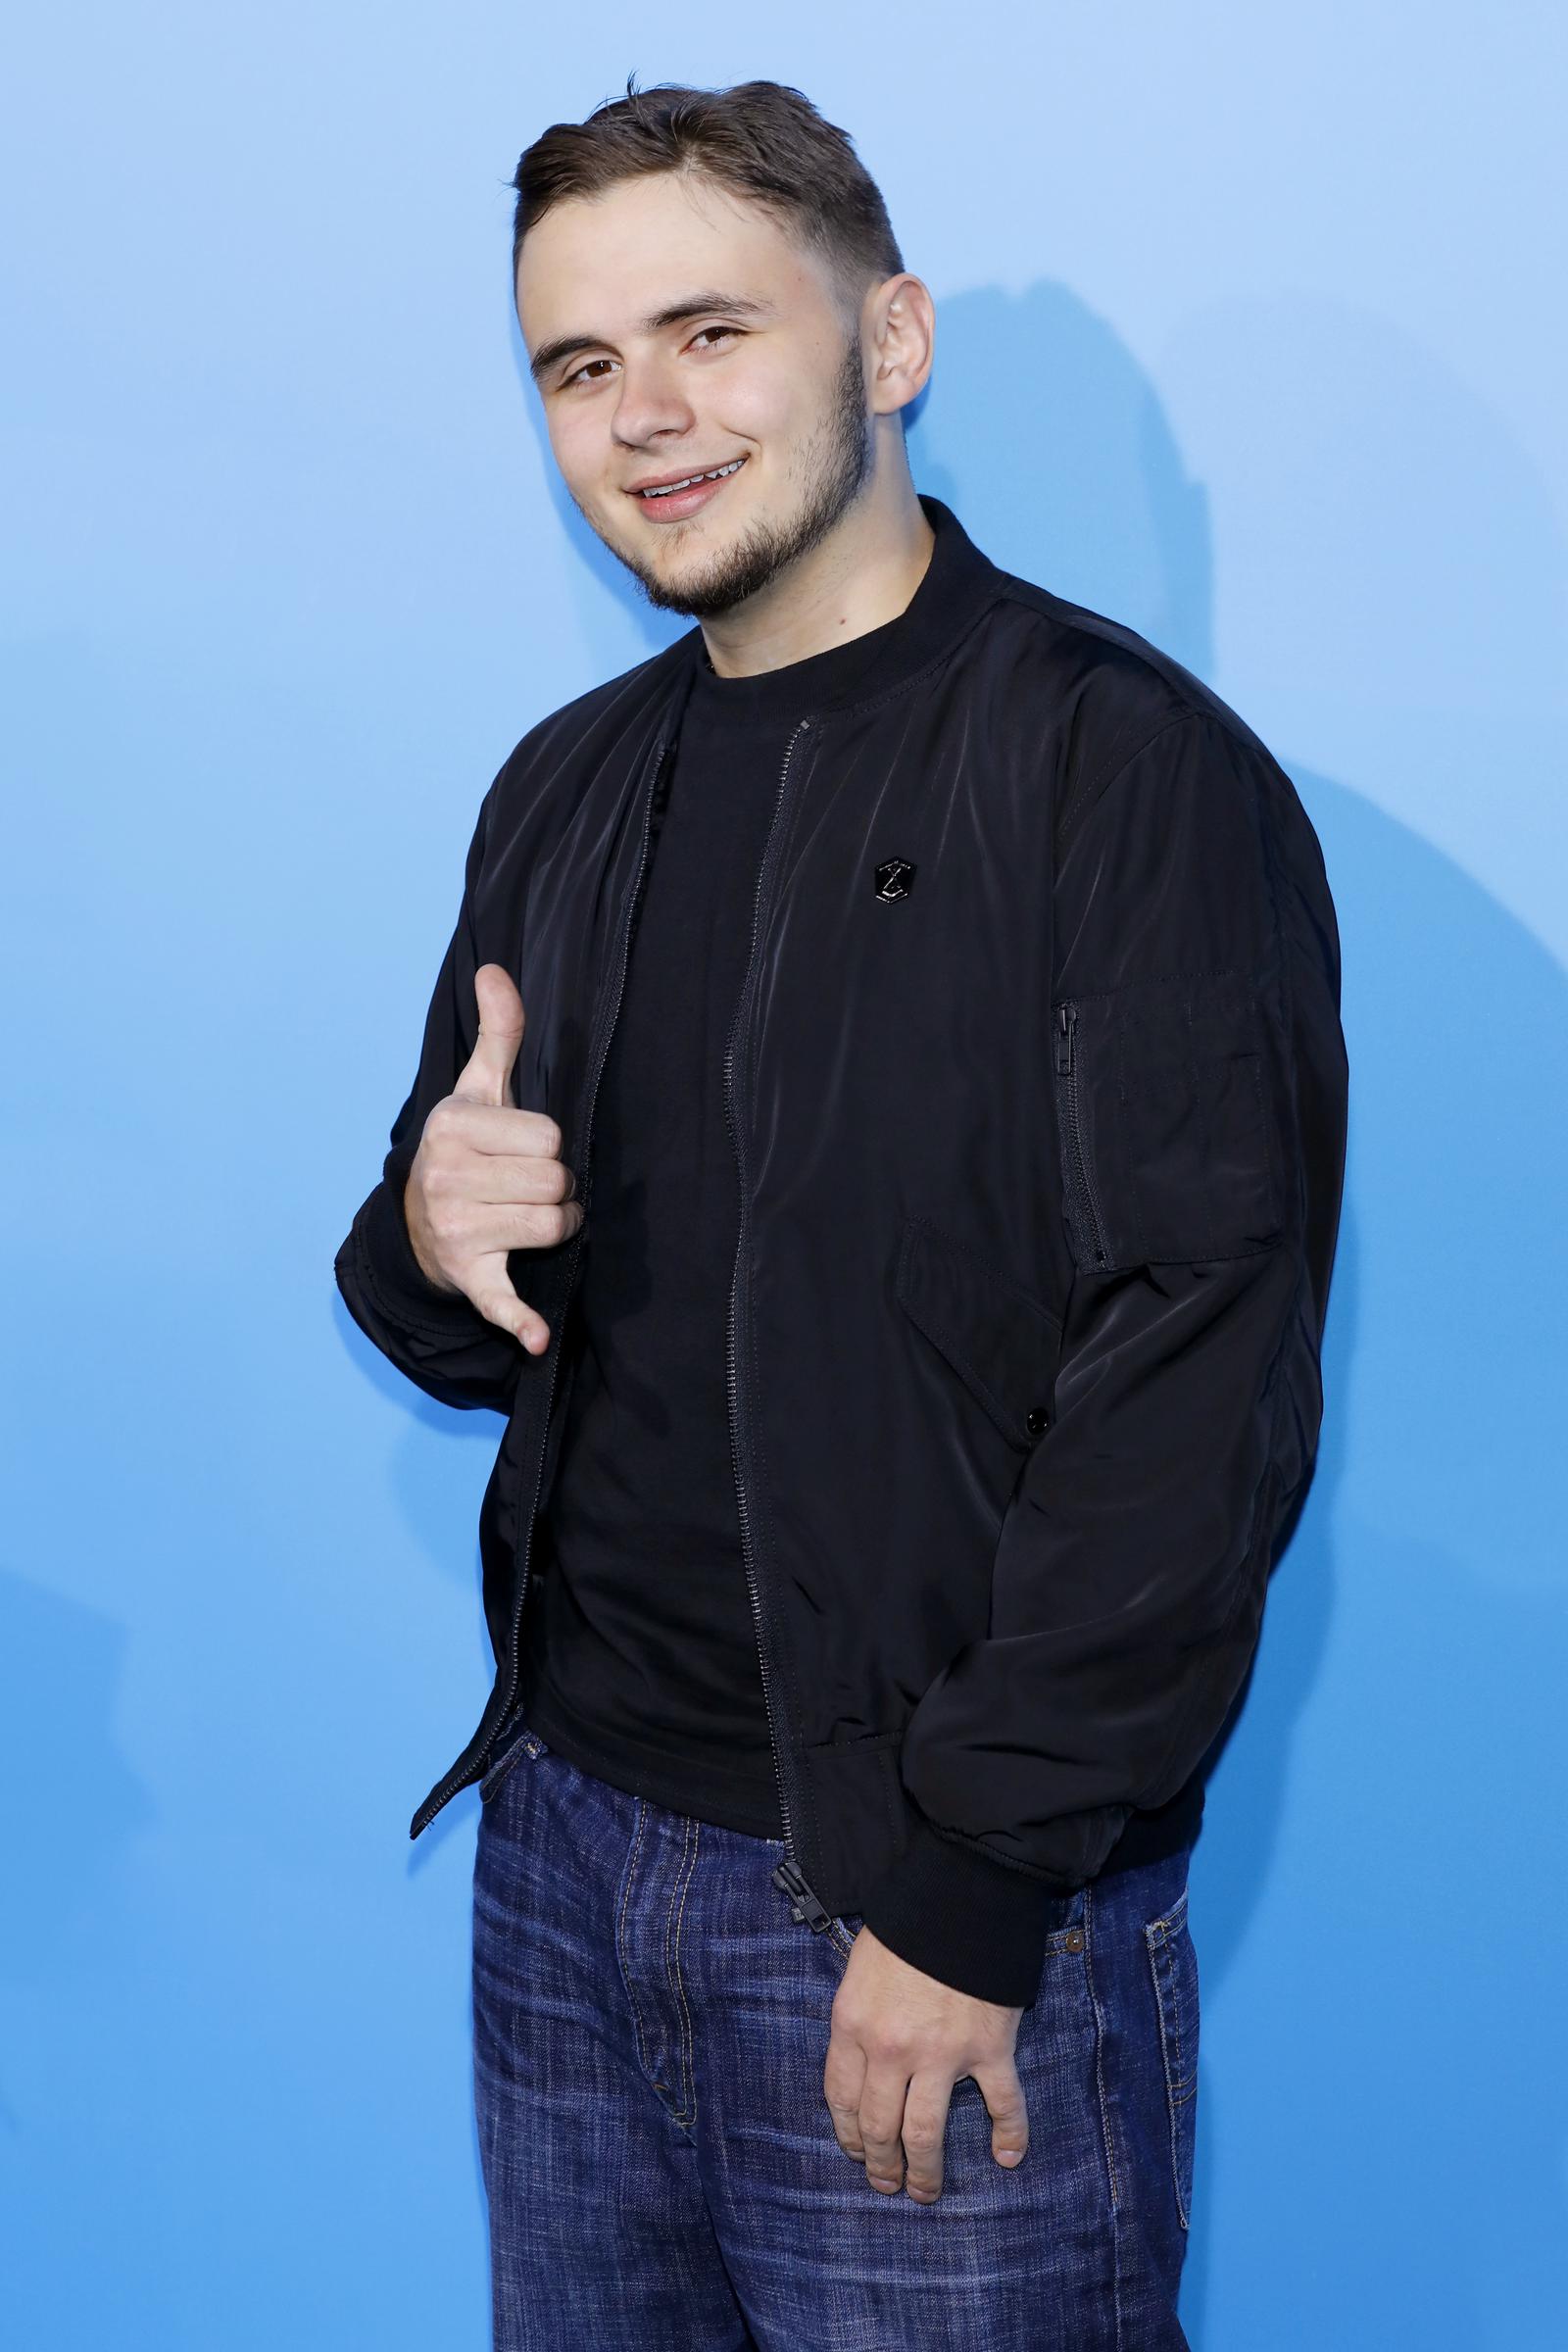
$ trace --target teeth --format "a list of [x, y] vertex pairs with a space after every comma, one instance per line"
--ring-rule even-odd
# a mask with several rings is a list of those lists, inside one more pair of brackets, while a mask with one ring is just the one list
[[670, 495], [703, 480], [722, 478], [735, 471], [745, 460], [738, 460], [708, 472], [694, 475], [673, 483], [639, 493], [646, 498], [657, 498]]

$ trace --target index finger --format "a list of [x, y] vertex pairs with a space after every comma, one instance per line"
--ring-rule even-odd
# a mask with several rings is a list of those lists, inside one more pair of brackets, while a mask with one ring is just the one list
[[495, 1104], [453, 1095], [444, 1115], [449, 1131], [469, 1148], [483, 1152], [541, 1158], [560, 1158], [564, 1142], [558, 1122], [547, 1113]]
[[550, 1345], [551, 1331], [548, 1322], [516, 1293], [506, 1270], [505, 1253], [500, 1256], [500, 1272], [482, 1280], [468, 1292], [469, 1300], [486, 1318], [517, 1339], [527, 1351], [536, 1355], [543, 1354]]

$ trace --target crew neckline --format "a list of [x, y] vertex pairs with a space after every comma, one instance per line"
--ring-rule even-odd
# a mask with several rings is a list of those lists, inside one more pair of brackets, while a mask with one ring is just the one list
[[903, 612], [848, 641], [791, 662], [742, 678], [722, 677], [711, 669], [700, 626], [692, 632], [691, 711], [710, 723], [742, 722], [829, 711], [867, 697], [916, 667], [937, 639], [952, 597], [956, 573], [969, 568], [964, 560], [979, 557], [950, 510], [933, 498], [920, 493], [920, 504], [936, 535], [924, 571]]

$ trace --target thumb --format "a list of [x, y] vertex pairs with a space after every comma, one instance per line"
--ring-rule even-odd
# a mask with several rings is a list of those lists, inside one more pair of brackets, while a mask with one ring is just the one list
[[452, 1090], [455, 1097], [507, 1107], [509, 1100], [509, 1080], [522, 1041], [525, 1015], [521, 997], [509, 972], [497, 962], [479, 965], [473, 983], [479, 1017], [478, 1034], [474, 1050]]

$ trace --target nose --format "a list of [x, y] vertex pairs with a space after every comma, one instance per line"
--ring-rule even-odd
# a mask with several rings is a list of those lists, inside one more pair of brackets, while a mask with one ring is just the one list
[[691, 430], [695, 421], [693, 412], [670, 368], [656, 359], [624, 362], [620, 392], [613, 411], [612, 428], [618, 440], [633, 447], [644, 448], [658, 435], [678, 435]]

